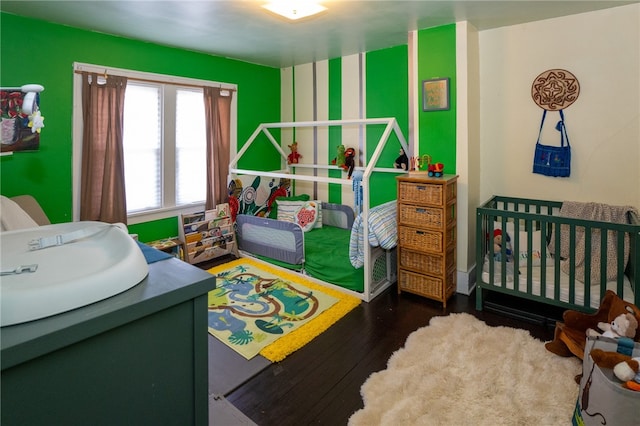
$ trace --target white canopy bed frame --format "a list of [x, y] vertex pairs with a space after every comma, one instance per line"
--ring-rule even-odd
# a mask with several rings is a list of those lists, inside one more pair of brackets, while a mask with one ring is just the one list
[[[362, 217], [364, 241], [369, 242], [369, 230], [370, 192], [369, 182], [373, 173], [407, 173], [403, 170], [392, 167], [377, 167], [380, 156], [391, 135], [395, 134], [404, 152], [409, 153], [407, 142], [395, 118], [371, 118], [361, 119], [290, 122], [260, 124], [231, 161], [229, 168], [229, 180], [233, 179], [233, 175], [246, 175], [296, 180], [317, 183], [345, 185], [353, 186], [353, 180], [345, 178], [335, 178], [315, 175], [317, 170], [342, 170], [338, 166], [326, 164], [287, 164], [288, 155], [269, 130], [273, 129], [316, 128], [336, 126], [357, 126], [361, 128], [372, 125], [385, 125], [385, 128], [368, 162], [367, 160], [366, 143], [361, 149], [361, 160], [364, 164], [355, 166], [355, 170], [362, 170], [362, 176], [361, 184], [362, 190]], [[264, 134], [281, 156], [284, 169], [269, 171], [250, 170], [237, 168], [238, 162], [257, 139], [260, 134]], [[315, 279], [322, 284], [353, 295], [367, 302], [373, 299], [392, 284], [396, 278], [388, 270], [385, 282], [374, 285], [371, 278], [373, 265], [372, 258], [372, 248], [369, 244], [365, 243], [363, 247], [364, 253], [364, 291], [361, 293]], [[296, 169], [311, 169], [314, 174], [296, 174]], [[391, 255], [387, 249], [388, 264]], [[242, 255], [249, 256], [250, 254], [241, 251]], [[395, 271], [395, 257], [392, 261]]]

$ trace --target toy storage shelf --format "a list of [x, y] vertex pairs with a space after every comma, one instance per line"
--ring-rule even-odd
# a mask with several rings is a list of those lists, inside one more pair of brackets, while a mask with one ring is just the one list
[[236, 252], [236, 242], [232, 219], [231, 220], [229, 205], [226, 203], [217, 205], [214, 209], [191, 214], [181, 215], [180, 228], [180, 239], [183, 243], [184, 261], [195, 264], [216, 258], [227, 254]]

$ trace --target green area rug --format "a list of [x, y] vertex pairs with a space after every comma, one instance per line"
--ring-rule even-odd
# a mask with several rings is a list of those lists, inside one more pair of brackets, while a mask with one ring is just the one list
[[317, 284], [296, 273], [289, 272], [249, 258], [243, 258], [211, 268], [208, 272], [217, 276], [216, 289], [208, 294], [208, 327], [210, 333], [245, 358], [250, 359], [259, 354], [273, 362], [279, 361], [303, 346], [361, 303], [357, 298]]

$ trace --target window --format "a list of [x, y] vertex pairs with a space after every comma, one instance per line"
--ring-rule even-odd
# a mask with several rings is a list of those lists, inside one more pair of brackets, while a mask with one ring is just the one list
[[[206, 130], [204, 118], [203, 86], [215, 86], [235, 90], [237, 86], [211, 81], [201, 80], [77, 63], [74, 70], [122, 75], [129, 78], [125, 95], [124, 142], [125, 172], [128, 222], [132, 224], [176, 216], [181, 213], [187, 213], [203, 210], [206, 190]], [[74, 115], [73, 134], [74, 139], [73, 180], [74, 220], [79, 220], [79, 200], [81, 168], [82, 136], [81, 77], [77, 74], [74, 79]], [[235, 152], [236, 142], [236, 97], [232, 100], [231, 123], [231, 153]]]
[[168, 207], [188, 205], [194, 203], [204, 203], [206, 187], [206, 131], [204, 119], [203, 89], [183, 88], [174, 85], [128, 82], [125, 94], [124, 121], [124, 149], [127, 208], [129, 214]]

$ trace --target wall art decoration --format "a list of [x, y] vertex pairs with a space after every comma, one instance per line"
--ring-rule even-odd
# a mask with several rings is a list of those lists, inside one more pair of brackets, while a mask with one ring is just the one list
[[550, 69], [542, 73], [535, 78], [531, 88], [531, 94], [534, 101], [540, 108], [550, 111], [556, 111], [565, 109], [576, 101], [580, 92], [580, 86], [577, 78], [569, 71], [562, 69]]
[[16, 88], [0, 88], [0, 148], [2, 153], [10, 153], [18, 151], [31, 151], [39, 149], [41, 130], [44, 126], [44, 119], [39, 108], [39, 92], [45, 89], [41, 86], [31, 84]]
[[449, 91], [449, 78], [434, 78], [436, 79], [425, 80], [422, 82], [423, 100], [423, 111], [436, 111], [449, 110], [450, 106]]

